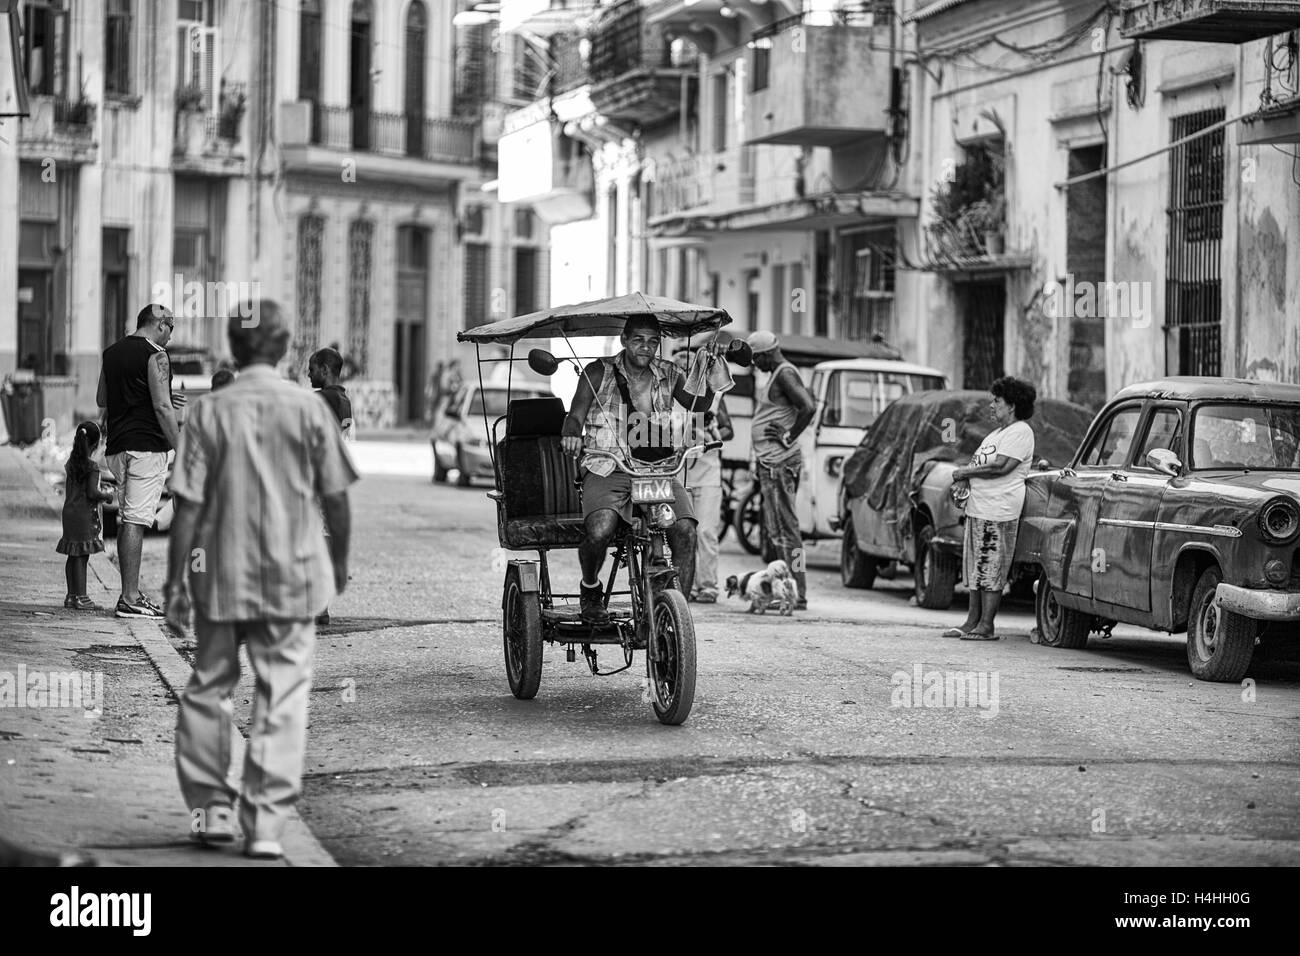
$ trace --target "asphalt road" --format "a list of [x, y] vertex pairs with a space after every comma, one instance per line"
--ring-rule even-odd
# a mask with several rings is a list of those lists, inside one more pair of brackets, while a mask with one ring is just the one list
[[[1258, 663], [1245, 686], [1199, 683], [1187, 671], [1182, 639], [1125, 627], [1077, 652], [1030, 645], [1032, 607], [1012, 601], [998, 619], [1005, 640], [983, 644], [942, 639], [939, 631], [965, 618], [963, 597], [946, 613], [909, 606], [909, 578], [867, 592], [842, 589], [832, 543], [811, 549], [810, 610], [792, 618], [748, 616], [738, 601], [692, 606], [700, 643], [696, 707], [684, 727], [661, 727], [642, 698], [643, 655], [624, 673], [600, 678], [548, 646], [538, 698], [516, 702], [507, 687], [500, 645], [501, 564], [492, 505], [483, 491], [430, 484], [428, 445], [362, 442], [352, 447], [366, 478], [355, 488], [352, 581], [319, 639], [302, 816], [343, 864], [651, 863], [1263, 865], [1300, 863], [1300, 662]], [[925, 692], [936, 674], [973, 673], [983, 696], [965, 701]], [[166, 538], [147, 538], [144, 581], [161, 581]], [[757, 566], [730, 539], [723, 544], [722, 575]], [[577, 581], [572, 553], [560, 553], [553, 569], [557, 582]], [[618, 651], [603, 648], [602, 667], [622, 663]]]

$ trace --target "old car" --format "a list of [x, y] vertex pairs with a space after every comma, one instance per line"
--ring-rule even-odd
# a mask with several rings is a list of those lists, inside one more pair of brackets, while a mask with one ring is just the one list
[[[504, 382], [500, 384], [466, 385], [447, 398], [435, 419], [430, 438], [434, 460], [432, 477], [434, 482], [445, 482], [450, 471], [456, 470], [458, 486], [468, 487], [474, 478], [494, 479], [494, 471], [488, 445], [488, 435], [482, 423], [484, 414], [490, 423], [505, 415], [512, 392], [511, 387]], [[531, 383], [521, 384], [517, 381], [513, 383], [514, 398], [549, 398], [552, 394], [549, 388]]]
[[1090, 633], [1122, 622], [1174, 633], [1187, 632], [1186, 654], [1193, 675], [1207, 681], [1238, 681], [1247, 671], [1263, 626], [1277, 624], [1294, 636], [1300, 605], [1300, 386], [1233, 379], [1178, 377], [1125, 387], [1102, 409], [1066, 468], [1029, 478], [1016, 551], [1016, 560], [1039, 569], [1036, 603], [1039, 641], [1051, 647], [1084, 648]]
[[[900, 398], [882, 412], [844, 467], [837, 524], [842, 529], [841, 574], [845, 587], [870, 588], [879, 572], [892, 576], [898, 563], [912, 568], [917, 603], [924, 608], [945, 609], [951, 604], [960, 574], [964, 514], [950, 496], [953, 470], [967, 463], [992, 429], [987, 390], [925, 391]], [[1035, 467], [1060, 466], [1071, 457], [1093, 416], [1089, 409], [1060, 400], [1040, 399], [1028, 423], [1035, 434]]]

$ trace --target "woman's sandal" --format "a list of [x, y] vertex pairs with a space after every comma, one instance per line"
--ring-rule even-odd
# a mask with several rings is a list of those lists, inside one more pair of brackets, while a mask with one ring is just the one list
[[941, 636], [945, 638], [964, 638], [969, 632], [959, 627], [953, 627], [942, 632]]
[[961, 640], [982, 641], [995, 641], [1000, 640], [1000, 635], [996, 634], [983, 634], [977, 631], [972, 631], [962, 636]]

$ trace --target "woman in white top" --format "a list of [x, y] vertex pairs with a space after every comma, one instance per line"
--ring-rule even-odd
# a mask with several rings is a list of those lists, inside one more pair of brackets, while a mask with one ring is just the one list
[[1033, 458], [1035, 437], [1026, 420], [1032, 417], [1037, 391], [1030, 383], [1011, 377], [1003, 377], [992, 383], [990, 413], [997, 427], [986, 437], [968, 465], [953, 471], [954, 484], [966, 483], [969, 487], [966, 510], [963, 556], [963, 580], [969, 592], [969, 615], [962, 627], [949, 629], [943, 636], [972, 640], [998, 640], [993, 625], [1014, 555], [1019, 520], [1025, 496], [1025, 482]]

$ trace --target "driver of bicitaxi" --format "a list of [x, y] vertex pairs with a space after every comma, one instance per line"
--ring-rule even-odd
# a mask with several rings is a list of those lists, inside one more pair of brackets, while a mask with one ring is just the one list
[[[725, 361], [708, 349], [699, 349], [691, 368], [685, 373], [672, 362], [657, 357], [662, 337], [659, 323], [652, 317], [629, 318], [620, 337], [623, 349], [614, 356], [595, 360], [585, 367], [563, 427], [563, 451], [580, 459], [585, 536], [578, 550], [582, 572], [581, 611], [584, 622], [605, 623], [609, 618], [604, 606], [600, 571], [620, 520], [632, 522], [631, 479], [608, 458], [582, 454], [584, 448], [614, 452], [642, 463], [660, 461], [685, 445], [691, 433], [689, 415], [707, 413], [716, 391], [726, 391], [733, 383]], [[683, 593], [690, 594], [694, 576], [697, 524], [690, 496], [679, 480], [674, 478], [672, 508], [677, 520], [665, 531]]]

